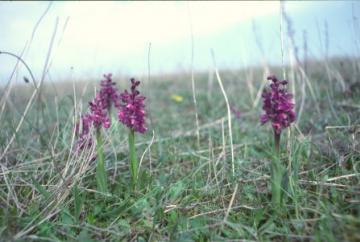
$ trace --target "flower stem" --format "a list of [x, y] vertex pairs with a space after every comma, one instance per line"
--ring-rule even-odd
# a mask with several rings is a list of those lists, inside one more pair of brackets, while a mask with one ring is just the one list
[[272, 161], [271, 166], [271, 182], [272, 196], [272, 200], [273, 206], [277, 209], [281, 207], [282, 189], [281, 185], [282, 179], [282, 168], [278, 156]]
[[128, 138], [129, 142], [129, 148], [130, 158], [129, 156], [130, 162], [130, 169], [132, 177], [133, 188], [135, 189], [137, 184], [138, 162], [137, 163], [135, 144], [135, 134], [134, 130], [130, 129]]
[[277, 155], [279, 155], [280, 151], [280, 135], [282, 134], [278, 134], [274, 129], [274, 136], [275, 150]]
[[282, 167], [280, 159], [280, 134], [278, 134], [274, 129], [274, 139], [276, 156], [275, 157], [272, 161], [271, 166], [271, 180], [272, 196], [272, 200], [273, 206], [277, 209], [281, 208], [282, 196], [282, 189], [281, 185], [283, 176]]
[[103, 141], [100, 128], [96, 128], [96, 139], [97, 143], [96, 144], [97, 158], [96, 177], [97, 184], [98, 190], [99, 191], [103, 193], [107, 193], [108, 192], [107, 185], [107, 175], [106, 173], [104, 159], [105, 161], [104, 154], [103, 145]]

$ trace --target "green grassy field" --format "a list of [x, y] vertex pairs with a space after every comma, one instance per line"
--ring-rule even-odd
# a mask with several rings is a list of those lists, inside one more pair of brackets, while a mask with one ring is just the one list
[[[140, 88], [146, 98], [148, 133], [136, 136], [138, 157], [141, 161], [139, 189], [131, 190], [128, 162], [127, 130], [118, 122], [113, 112], [111, 129], [106, 130], [104, 148], [111, 194], [105, 195], [97, 192], [95, 176], [96, 161], [91, 160], [94, 148], [78, 154], [72, 151], [76, 141], [74, 134], [74, 124], [87, 109], [87, 102], [92, 99], [97, 82], [61, 82], [50, 84], [46, 81], [40, 93], [26, 112], [26, 105], [34, 89], [31, 83], [13, 86], [10, 92], [2, 89], [0, 121], [1, 180], [0, 197], [0, 240], [5, 241], [264, 241], [360, 241], [360, 73], [359, 60], [351, 59], [311, 62], [305, 73], [299, 67], [285, 68], [291, 91], [295, 91], [296, 109], [299, 116], [295, 124], [283, 132], [281, 143], [281, 161], [290, 175], [282, 209], [276, 212], [271, 202], [270, 165], [274, 155], [271, 125], [260, 125], [261, 105], [261, 92], [266, 80], [266, 69], [260, 67], [243, 70], [219, 70], [230, 105], [241, 112], [240, 119], [231, 113], [231, 128], [229, 124], [227, 107], [215, 73], [195, 73], [196, 109], [193, 100], [190, 74], [144, 77]], [[113, 75], [120, 91], [129, 87], [128, 79]], [[277, 67], [270, 67], [271, 72], [281, 77], [283, 71]], [[232, 150], [234, 155], [235, 176], [232, 175]], [[171, 95], [180, 95], [183, 101], [175, 100]], [[232, 147], [229, 134], [230, 128], [232, 132]], [[198, 112], [198, 127], [195, 116]]]

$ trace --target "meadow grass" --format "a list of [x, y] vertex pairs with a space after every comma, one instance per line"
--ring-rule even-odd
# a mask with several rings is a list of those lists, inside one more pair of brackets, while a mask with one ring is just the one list
[[[44, 84], [41, 99], [37, 99], [31, 107], [9, 148], [4, 152], [22, 116], [28, 99], [34, 89], [30, 84], [15, 86], [8, 97], [1, 101], [1, 134], [0, 240], [7, 241], [251, 241], [360, 241], [360, 229], [360, 107], [359, 60], [346, 58], [309, 63], [304, 90], [300, 88], [305, 80], [301, 72], [286, 67], [286, 72], [294, 71], [295, 80], [289, 80], [291, 85], [295, 85], [296, 112], [303, 105], [301, 115], [295, 124], [282, 134], [280, 159], [290, 174], [283, 208], [277, 213], [271, 203], [270, 168], [274, 155], [272, 131], [269, 125], [260, 126], [261, 102], [260, 96], [266, 70], [260, 67], [243, 70], [220, 70], [219, 74], [230, 106], [240, 111], [240, 119], [231, 114], [232, 146], [229, 137], [228, 116], [226, 104], [215, 74], [200, 73], [150, 77], [151, 81], [143, 80], [142, 92], [146, 95], [149, 131], [144, 135], [137, 135], [136, 144], [140, 164], [137, 191], [131, 189], [131, 176], [128, 166], [128, 130], [119, 123], [114, 112], [111, 128], [104, 132], [105, 163], [108, 175], [109, 195], [96, 191], [96, 162], [91, 159], [96, 147], [77, 154], [74, 150], [76, 139], [74, 132], [75, 123], [86, 109], [96, 83], [64, 83]], [[128, 87], [128, 82], [113, 75], [120, 91]], [[271, 73], [281, 74], [281, 67], [270, 67]], [[172, 95], [182, 96], [182, 100], [173, 100]], [[234, 154], [234, 176], [232, 170], [232, 150]], [[192, 91], [196, 90], [196, 108]], [[195, 89], [190, 79], [194, 79]]]

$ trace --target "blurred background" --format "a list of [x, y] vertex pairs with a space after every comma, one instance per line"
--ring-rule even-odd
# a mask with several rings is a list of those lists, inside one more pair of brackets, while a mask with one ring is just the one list
[[[158, 75], [170, 73], [189, 72], [193, 63], [194, 70], [205, 71], [213, 67], [210, 50], [214, 50], [219, 68], [237, 69], [244, 67], [268, 64], [281, 64], [282, 56], [280, 27], [283, 32], [283, 54], [285, 63], [289, 61], [290, 49], [295, 50], [295, 54], [300, 60], [326, 58], [337, 56], [352, 57], [359, 55], [358, 16], [360, 9], [360, 3], [356, 1], [295, 1], [285, 2], [283, 6], [284, 21], [280, 25], [281, 7], [279, 1], [251, 2], [240, 1], [224, 2], [100, 2], [42, 2], [0, 2], [0, 30], [1, 34], [0, 51], [8, 51], [23, 57], [36, 76], [41, 76], [48, 56], [47, 75], [50, 80], [65, 80], [71, 77], [84, 78], [99, 78], [105, 73], [141, 76], [147, 76], [150, 67], [151, 74]], [[16, 59], [0, 54], [0, 83], [4, 84], [8, 81], [16, 63]], [[21, 79], [26, 71], [21, 65], [15, 78]]]

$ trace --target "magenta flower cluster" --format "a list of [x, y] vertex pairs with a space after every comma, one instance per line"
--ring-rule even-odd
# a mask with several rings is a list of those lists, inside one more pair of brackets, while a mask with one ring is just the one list
[[91, 124], [91, 115], [89, 114], [85, 114], [85, 115], [81, 117], [81, 133], [80, 130], [80, 122], [77, 123], [75, 128], [75, 132], [77, 136], [79, 136], [76, 147], [76, 150], [79, 151], [85, 148], [88, 148], [92, 146], [93, 141], [91, 137], [89, 135]]
[[[118, 117], [121, 122], [131, 129], [137, 132], [145, 133], [147, 129], [145, 125], [145, 108], [144, 103], [145, 97], [141, 95], [137, 88], [137, 86], [141, 83], [133, 78], [131, 80], [131, 90], [130, 94], [126, 89], [121, 95], [115, 87], [116, 83], [112, 81], [112, 74], [106, 74], [100, 84], [100, 89], [96, 94], [95, 98], [89, 103], [90, 112], [82, 116], [81, 121], [76, 124], [75, 132], [79, 136], [76, 149], [81, 150], [92, 145], [93, 141], [90, 134], [90, 129], [92, 126], [97, 129], [102, 127], [106, 129], [110, 127], [111, 123], [110, 118], [110, 111], [113, 104], [118, 110]], [[81, 133], [80, 130], [80, 124], [81, 122]]]
[[118, 106], [118, 92], [115, 86], [115, 82], [112, 81], [112, 74], [104, 75], [104, 79], [100, 83], [101, 87], [100, 91], [96, 93], [95, 97], [90, 103], [89, 101], [90, 112], [82, 116], [81, 121], [82, 125], [80, 133], [80, 127], [79, 122], [76, 126], [76, 133], [79, 137], [77, 144], [77, 150], [85, 149], [84, 148], [92, 145], [92, 139], [90, 135], [90, 129], [92, 125], [95, 128], [101, 128], [99, 127], [109, 128], [111, 123], [110, 122], [109, 112], [112, 105]]
[[118, 117], [121, 122], [125, 125], [132, 130], [137, 132], [142, 133], [146, 132], [147, 128], [145, 126], [145, 112], [144, 103], [145, 97], [141, 95], [137, 88], [137, 86], [141, 83], [133, 78], [131, 80], [132, 87], [131, 85], [131, 93], [126, 90], [120, 95], [120, 99], [122, 103], [120, 104], [119, 109]]
[[111, 74], [104, 75], [104, 78], [100, 83], [101, 88], [100, 93], [99, 93], [102, 100], [104, 107], [102, 108], [110, 110], [112, 102], [114, 105], [114, 106], [118, 108], [119, 106], [119, 97], [118, 92], [115, 86], [117, 84], [116, 83], [112, 81], [112, 74], [110, 73]]
[[275, 75], [271, 75], [266, 79], [271, 80], [270, 88], [266, 88], [262, 93], [263, 103], [263, 109], [266, 113], [261, 116], [260, 120], [263, 125], [270, 120], [272, 122], [272, 126], [276, 134], [280, 134], [282, 130], [287, 127], [293, 122], [295, 121], [296, 117], [294, 109], [293, 95], [287, 91], [286, 86], [289, 82], [286, 80], [279, 81]]

